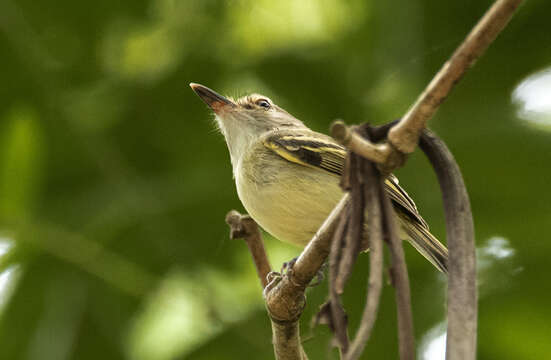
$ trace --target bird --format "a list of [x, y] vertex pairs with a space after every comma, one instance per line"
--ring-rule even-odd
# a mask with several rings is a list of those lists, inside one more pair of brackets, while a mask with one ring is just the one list
[[[214, 112], [216, 123], [227, 144], [238, 196], [249, 215], [266, 231], [279, 240], [303, 247], [309, 242], [344, 194], [338, 183], [344, 170], [346, 149], [329, 136], [316, 132], [265, 96], [255, 93], [235, 99], [223, 96], [208, 87], [195, 83], [190, 83], [190, 87]], [[389, 174], [384, 181], [384, 188], [392, 202], [396, 219], [400, 229], [400, 237], [408, 242], [440, 271], [446, 274], [448, 267], [448, 250], [430, 231], [427, 223], [420, 214], [413, 200], [400, 185], [395, 175]]]

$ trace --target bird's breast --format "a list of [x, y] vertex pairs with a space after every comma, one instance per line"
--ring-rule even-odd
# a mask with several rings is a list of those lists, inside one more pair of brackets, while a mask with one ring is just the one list
[[235, 178], [239, 197], [247, 211], [258, 224], [268, 232], [280, 240], [302, 246], [306, 245], [340, 199], [343, 194], [338, 184], [338, 177], [319, 169], [312, 168], [289, 162], [268, 150], [255, 149], [254, 159], [245, 157], [237, 165], [235, 172]]

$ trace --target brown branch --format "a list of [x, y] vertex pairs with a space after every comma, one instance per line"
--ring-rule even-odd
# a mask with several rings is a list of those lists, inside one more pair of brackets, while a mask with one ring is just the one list
[[427, 121], [433, 116], [439, 106], [445, 99], [453, 87], [482, 54], [502, 30], [511, 18], [516, 9], [523, 0], [497, 0], [485, 14], [450, 58], [443, 66], [397, 126], [393, 127], [389, 133], [388, 138], [389, 142], [401, 152], [406, 154], [413, 152], [417, 145], [422, 131], [426, 126]]
[[375, 184], [379, 183], [379, 186], [365, 186], [365, 201], [367, 205], [368, 220], [368, 232], [370, 255], [370, 267], [366, 302], [359, 328], [355, 337], [350, 344], [348, 351], [345, 355], [345, 360], [357, 360], [362, 353], [371, 334], [377, 316], [382, 286], [383, 260], [383, 238], [381, 202], [382, 191], [382, 186], [380, 179], [377, 175], [377, 171], [373, 164], [367, 163], [364, 168], [366, 184]]
[[257, 270], [258, 275], [264, 287], [264, 295], [268, 312], [270, 316], [272, 324], [274, 352], [277, 360], [306, 360], [307, 358], [300, 342], [299, 327], [299, 319], [305, 304], [304, 290], [318, 272], [328, 255], [332, 237], [338, 222], [345, 207], [350, 197], [346, 194], [333, 210], [301, 254], [292, 268], [282, 277], [274, 276], [270, 282], [265, 285], [270, 267], [262, 242], [260, 233], [256, 224], [248, 215], [242, 215], [235, 211], [230, 211], [226, 217], [226, 221], [230, 226], [231, 231], [230, 238], [245, 238]]
[[476, 359], [477, 311], [476, 263], [473, 220], [468, 196], [460, 170], [453, 156], [444, 143], [429, 131], [425, 130], [421, 136], [420, 146], [432, 164], [438, 177], [442, 193], [446, 218], [447, 239], [449, 250], [448, 297], [448, 307], [447, 311], [448, 321], [446, 360], [472, 360]]
[[349, 192], [351, 197], [351, 202], [348, 213], [348, 220], [349, 224], [343, 245], [341, 257], [338, 266], [338, 275], [335, 280], [335, 289], [337, 294], [341, 295], [344, 291], [345, 285], [351, 273], [359, 252], [368, 248], [367, 241], [364, 241], [365, 233], [365, 193], [366, 183], [364, 177], [364, 159], [356, 154], [349, 152], [347, 158], [345, 171], [341, 181], [341, 186], [344, 190]]
[[349, 226], [348, 211], [345, 211], [341, 216], [338, 226], [334, 234], [331, 246], [329, 258], [329, 299], [330, 319], [329, 323], [339, 347], [343, 354], [347, 352], [349, 341], [347, 330], [347, 317], [340, 299], [340, 294], [337, 288], [337, 284], [339, 280], [340, 276], [339, 270], [341, 261], [342, 253]]
[[[262, 286], [267, 292], [268, 288], [268, 279], [271, 269], [263, 244], [261, 234], [257, 224], [249, 215], [243, 215], [235, 210], [231, 210], [226, 216], [226, 222], [230, 227], [230, 238], [233, 239], [241, 238], [245, 240], [254, 263]], [[272, 332], [272, 340], [274, 348], [274, 352], [277, 360], [308, 360], [301, 344], [298, 318], [296, 321], [285, 321], [279, 322], [271, 318]]]
[[385, 231], [388, 236], [388, 240], [391, 258], [391, 275], [392, 283], [395, 288], [395, 293], [397, 310], [398, 326], [399, 350], [401, 360], [411, 359], [415, 359], [415, 346], [411, 305], [410, 290], [408, 274], [402, 245], [402, 241], [398, 236], [394, 216], [394, 210], [388, 196], [384, 193], [382, 206], [385, 220]]
[[[365, 168], [372, 165], [359, 155], [349, 151], [347, 155], [345, 167], [341, 181], [341, 188], [350, 194], [351, 199], [348, 207], [342, 218], [334, 236], [329, 257], [329, 302], [321, 308], [317, 318], [322, 319], [328, 324], [333, 332], [340, 351], [346, 359], [350, 343], [347, 326], [348, 320], [340, 298], [361, 249], [367, 249], [368, 245], [365, 236], [365, 229], [364, 225], [365, 219], [366, 193], [368, 186], [377, 183], [379, 178], [375, 175], [375, 182], [365, 178]], [[380, 222], [382, 218], [375, 216], [372, 220]], [[375, 202], [381, 202], [376, 197]]]
[[346, 147], [355, 153], [374, 162], [381, 164], [386, 163], [392, 151], [387, 144], [375, 144], [361, 136], [351, 128], [350, 128], [341, 120], [336, 120], [331, 124], [330, 131], [333, 138]]
[[399, 123], [390, 130], [386, 143], [375, 144], [356, 136], [340, 123], [335, 123], [331, 130], [331, 134], [336, 140], [349, 147], [352, 151], [380, 164], [385, 171], [390, 171], [403, 165], [405, 155], [413, 152], [418, 143], [421, 132], [426, 126], [427, 122], [433, 115], [455, 85], [465, 73], [483, 53], [509, 21], [522, 0], [497, 0], [473, 29], [447, 62], [443, 66]]
[[282, 323], [271, 320], [272, 330], [272, 339], [275, 357], [278, 360], [309, 360], [302, 346], [300, 336], [299, 324], [298, 320], [291, 323], [287, 322], [282, 322]]
[[274, 351], [277, 360], [306, 360], [306, 355], [300, 343], [299, 330], [299, 320], [305, 305], [305, 299], [304, 292], [306, 287], [318, 272], [328, 255], [331, 244], [331, 240], [339, 220], [349, 200], [349, 195], [345, 194], [327, 218], [289, 271], [281, 277], [276, 277], [265, 287], [264, 294], [267, 309], [272, 322]]
[[255, 221], [248, 215], [243, 215], [235, 210], [231, 210], [226, 216], [225, 222], [230, 226], [230, 239], [234, 239], [241, 238], [245, 240], [252, 258], [263, 289], [268, 285], [267, 279], [267, 275], [271, 272], [271, 268], [263, 243], [260, 231]]
[[329, 254], [331, 244], [331, 240], [336, 228], [338, 221], [348, 202], [350, 197], [348, 194], [344, 194], [340, 201], [329, 215], [300, 255], [293, 267], [292, 276], [292, 281], [297, 284], [304, 286], [308, 285], [313, 278], [317, 275], [318, 271], [321, 267]]
[[304, 303], [304, 290], [320, 269], [328, 255], [330, 250], [331, 240], [341, 214], [349, 200], [349, 196], [345, 194], [337, 205], [305, 248], [289, 272], [279, 280], [276, 284], [268, 285], [265, 295], [267, 307], [271, 317], [279, 321], [291, 321], [295, 320], [300, 316]]
[[[346, 359], [357, 359], [363, 350], [374, 323], [382, 285], [382, 248], [383, 228], [387, 235], [392, 261], [393, 284], [396, 289], [396, 298], [398, 317], [398, 333], [401, 359], [413, 359], [415, 354], [409, 283], [405, 261], [401, 242], [397, 235], [394, 210], [384, 189], [383, 177], [373, 163], [352, 152], [348, 157], [342, 181], [343, 188], [351, 193], [351, 205], [346, 219], [342, 219], [333, 241], [330, 257], [330, 290], [329, 315], [325, 306], [322, 314], [328, 318], [340, 348]], [[369, 207], [368, 214], [370, 247], [373, 238], [375, 248], [372, 256], [370, 282], [373, 286], [367, 296], [366, 305], [358, 333], [352, 343], [354, 347], [349, 347], [345, 314], [339, 297], [354, 260], [354, 248], [360, 245], [364, 231], [364, 215], [366, 200]], [[378, 140], [373, 134], [387, 136], [388, 126], [385, 131], [375, 130], [365, 124], [354, 129], [355, 134], [363, 139]], [[346, 242], [342, 241], [346, 235]], [[348, 258], [343, 257], [348, 253]]]

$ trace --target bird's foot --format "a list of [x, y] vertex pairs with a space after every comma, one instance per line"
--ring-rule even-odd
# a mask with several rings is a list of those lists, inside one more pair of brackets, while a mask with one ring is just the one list
[[[283, 263], [280, 272], [280, 276], [285, 276], [285, 275], [289, 276], [292, 274], [293, 268], [298, 258], [297, 256], [289, 261]], [[310, 283], [307, 287], [314, 287], [318, 285], [325, 279], [324, 272], [327, 266], [327, 263], [324, 263], [320, 269], [318, 271], [315, 277]]]
[[281, 269], [280, 268], [280, 272], [282, 275], [286, 275], [293, 271], [292, 270], [292, 269], [298, 258], [299, 257], [295, 257], [295, 258], [283, 263]]
[[282, 279], [282, 274], [278, 272], [272, 271], [271, 271], [266, 275], [267, 284], [263, 291], [263, 295], [265, 299], [267, 295]]

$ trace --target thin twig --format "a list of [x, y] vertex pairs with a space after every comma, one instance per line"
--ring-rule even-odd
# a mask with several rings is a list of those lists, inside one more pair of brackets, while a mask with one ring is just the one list
[[[365, 187], [365, 193], [368, 217], [368, 233], [370, 253], [370, 267], [366, 302], [359, 328], [355, 337], [350, 344], [349, 349], [345, 356], [345, 360], [357, 360], [362, 353], [371, 334], [377, 316], [382, 286], [383, 260], [383, 249], [382, 245], [383, 237], [381, 206], [380, 198], [381, 198], [382, 183], [381, 186], [369, 186]], [[365, 169], [366, 182], [371, 185], [381, 181], [376, 175], [377, 171], [372, 164], [366, 164]]]
[[522, 0], [497, 0], [482, 18], [432, 80], [398, 124], [391, 129], [386, 143], [376, 144], [362, 138], [349, 129], [341, 122], [334, 123], [331, 130], [331, 134], [335, 139], [348, 147], [353, 151], [377, 163], [387, 172], [403, 165], [405, 161], [405, 155], [413, 152], [418, 143], [422, 130], [455, 85], [494, 40], [509, 21]]
[[343, 294], [345, 285], [351, 273], [360, 250], [366, 250], [368, 246], [363, 240], [365, 237], [365, 229], [364, 225], [365, 213], [365, 196], [364, 194], [366, 186], [363, 176], [363, 165], [364, 159], [356, 154], [348, 152], [347, 161], [343, 178], [347, 182], [341, 181], [341, 187], [344, 186], [343, 190], [347, 190], [350, 192], [351, 202], [348, 214], [348, 220], [349, 224], [342, 249], [342, 254], [338, 266], [337, 276], [334, 283], [336, 292], [339, 295]]
[[375, 144], [361, 136], [350, 128], [341, 120], [336, 120], [331, 124], [330, 131], [332, 137], [340, 143], [355, 153], [379, 164], [383, 164], [387, 162], [392, 150], [388, 144]]
[[447, 308], [448, 324], [446, 355], [446, 360], [474, 360], [476, 356], [477, 322], [476, 258], [475, 252], [474, 229], [469, 199], [460, 170], [453, 156], [444, 143], [429, 131], [425, 130], [421, 138], [420, 147], [425, 153], [431, 162], [438, 177], [442, 193], [446, 218], [447, 240], [450, 256], [448, 280]]
[[382, 200], [383, 217], [385, 221], [385, 231], [388, 236], [388, 240], [391, 258], [391, 269], [392, 283], [396, 291], [396, 301], [398, 324], [399, 352], [401, 360], [409, 360], [415, 358], [415, 346], [412, 315], [410, 290], [408, 274], [401, 240], [398, 236], [397, 231], [397, 226], [395, 222], [393, 208], [389, 198], [385, 193]]
[[235, 210], [231, 210], [226, 216], [226, 222], [230, 227], [230, 238], [232, 239], [243, 238], [247, 244], [263, 289], [267, 284], [267, 275], [271, 272], [271, 268], [263, 243], [261, 234], [257, 224], [250, 216], [241, 214]]
[[484, 52], [502, 30], [509, 21], [522, 0], [497, 0], [485, 14], [450, 58], [443, 66], [397, 126], [393, 127], [389, 133], [388, 138], [389, 142], [401, 152], [406, 154], [413, 152], [417, 145], [422, 131], [426, 126], [427, 121], [433, 116], [437, 109], [464, 74]]
[[338, 345], [342, 352], [346, 353], [349, 344], [349, 340], [347, 330], [347, 317], [341, 302], [339, 293], [337, 289], [337, 284], [339, 277], [339, 270], [343, 248], [347, 234], [349, 225], [348, 212], [345, 211], [342, 215], [332, 241], [329, 259], [329, 301], [331, 319], [330, 323]]

